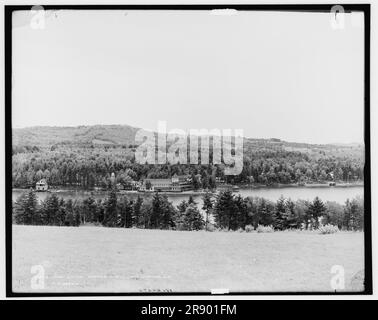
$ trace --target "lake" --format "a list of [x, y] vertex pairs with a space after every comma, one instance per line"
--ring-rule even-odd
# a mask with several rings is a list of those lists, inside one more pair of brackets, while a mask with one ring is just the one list
[[[287, 187], [243, 189], [236, 193], [244, 197], [250, 196], [259, 197], [263, 197], [272, 201], [276, 201], [281, 195], [286, 198], [290, 198], [294, 201], [298, 199], [308, 200], [312, 200], [317, 196], [324, 201], [335, 201], [343, 205], [347, 199], [351, 199], [357, 196], [363, 197], [364, 193], [364, 189], [363, 186], [349, 186], [347, 187]], [[92, 194], [93, 197], [97, 199], [103, 199], [107, 197], [107, 192], [94, 192], [82, 190], [62, 190], [56, 193], [57, 195], [66, 199], [83, 199], [88, 197]], [[183, 200], [188, 200], [190, 193], [183, 193], [181, 194], [168, 194], [168, 199], [176, 206]], [[152, 197], [152, 194], [138, 193], [128, 193], [126, 196], [130, 198], [136, 198], [138, 194], [145, 198]], [[16, 189], [12, 191], [12, 198], [14, 202], [17, 198], [17, 197], [27, 190]], [[202, 206], [202, 195], [197, 194], [192, 196], [197, 203], [200, 210]], [[37, 195], [39, 200], [43, 200], [51, 193], [47, 192], [38, 192]]]

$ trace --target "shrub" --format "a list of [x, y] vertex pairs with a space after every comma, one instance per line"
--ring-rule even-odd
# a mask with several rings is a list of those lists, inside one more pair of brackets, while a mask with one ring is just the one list
[[327, 225], [320, 226], [318, 230], [320, 234], [331, 234], [335, 233], [339, 231], [339, 228], [336, 226], [329, 224], [325, 224]]
[[245, 231], [244, 229], [240, 228], [236, 230], [237, 232], [241, 233]]
[[186, 229], [184, 223], [180, 222], [176, 222], [175, 226], [175, 230], [181, 231], [185, 231]]
[[95, 221], [93, 222], [87, 222], [84, 224], [82, 224], [82, 226], [89, 227], [102, 227], [102, 224], [99, 222]]
[[245, 228], [245, 232], [253, 232], [254, 231], [254, 227], [251, 225], [246, 225]]
[[210, 223], [209, 223], [207, 227], [207, 231], [211, 232], [218, 231], [214, 224]]
[[266, 226], [260, 225], [258, 225], [257, 230], [258, 233], [269, 233], [274, 232], [274, 228], [270, 225]]

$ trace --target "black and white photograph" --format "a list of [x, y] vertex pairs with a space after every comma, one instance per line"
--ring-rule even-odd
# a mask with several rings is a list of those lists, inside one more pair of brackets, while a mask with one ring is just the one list
[[370, 5], [257, 6], [251, 5], [64, 6], [9, 6], [6, 15], [6, 59], [7, 183], [7, 293], [14, 296], [76, 294], [164, 295], [275, 294], [369, 294], [372, 290], [370, 179], [370, 94], [369, 87]]

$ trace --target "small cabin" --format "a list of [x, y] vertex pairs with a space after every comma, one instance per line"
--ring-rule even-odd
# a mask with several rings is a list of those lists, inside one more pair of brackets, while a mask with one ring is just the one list
[[116, 186], [117, 189], [120, 190], [125, 190], [125, 186], [122, 184], [121, 183], [117, 183]]
[[48, 189], [48, 185], [45, 179], [42, 179], [36, 183], [36, 191], [47, 191]]
[[233, 186], [232, 189], [233, 192], [239, 192], [240, 188], [237, 186]]

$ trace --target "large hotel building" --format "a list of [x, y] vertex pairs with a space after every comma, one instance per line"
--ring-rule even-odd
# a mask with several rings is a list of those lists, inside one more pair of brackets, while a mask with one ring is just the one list
[[168, 191], [175, 192], [180, 192], [190, 190], [192, 189], [191, 179], [189, 175], [175, 175], [171, 178], [165, 179], [145, 179], [142, 186], [141, 191], [147, 191], [170, 192]]

